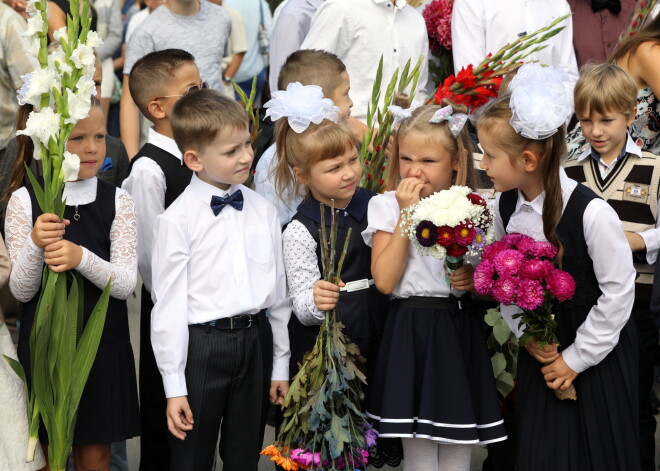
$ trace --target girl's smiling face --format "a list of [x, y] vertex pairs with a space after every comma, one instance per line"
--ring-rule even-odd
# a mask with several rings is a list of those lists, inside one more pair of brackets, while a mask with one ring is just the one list
[[74, 127], [68, 140], [66, 147], [68, 151], [79, 156], [80, 160], [80, 167], [78, 179], [88, 179], [94, 177], [97, 173], [102, 165], [106, 155], [106, 127], [105, 116], [100, 106], [91, 106], [88, 117], [79, 121]]

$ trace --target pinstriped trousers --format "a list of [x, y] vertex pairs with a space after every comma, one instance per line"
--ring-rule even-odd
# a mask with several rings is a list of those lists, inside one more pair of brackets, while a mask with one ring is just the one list
[[268, 399], [273, 357], [273, 346], [271, 326], [264, 313], [256, 314], [251, 329], [220, 330], [213, 327], [193, 325], [189, 326], [189, 340], [186, 375], [189, 404], [193, 415], [194, 426], [183, 441], [169, 435], [172, 456], [170, 466], [170, 471], [210, 471], [213, 467], [215, 448], [220, 430], [219, 454], [222, 460], [224, 471], [256, 471], [263, 441], [263, 437], [268, 408]]

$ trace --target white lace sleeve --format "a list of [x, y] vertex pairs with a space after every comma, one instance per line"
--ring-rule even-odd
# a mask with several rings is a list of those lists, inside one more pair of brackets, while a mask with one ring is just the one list
[[80, 265], [75, 269], [99, 288], [104, 289], [109, 279], [112, 278], [111, 296], [120, 299], [126, 299], [135, 289], [137, 278], [137, 222], [132, 198], [126, 191], [118, 189], [115, 201], [116, 213], [111, 227], [110, 234], [111, 245], [109, 262], [102, 259], [87, 249], [83, 247], [83, 255]]
[[321, 325], [324, 319], [324, 314], [316, 308], [313, 297], [314, 284], [321, 279], [321, 274], [318, 268], [318, 261], [316, 253], [316, 243], [305, 226], [298, 221], [293, 220], [287, 227], [282, 236], [284, 261], [290, 300], [293, 306], [293, 311], [300, 322], [304, 325]]
[[16, 299], [22, 302], [28, 302], [33, 298], [39, 289], [44, 265], [44, 259], [43, 250], [35, 245], [30, 236], [33, 227], [30, 198], [26, 188], [22, 188], [13, 193], [8, 203], [6, 214], [6, 246], [13, 267], [9, 282], [10, 290]]

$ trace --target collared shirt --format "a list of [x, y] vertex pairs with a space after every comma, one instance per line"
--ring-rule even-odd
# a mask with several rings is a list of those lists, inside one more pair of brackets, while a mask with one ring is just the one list
[[[291, 306], [287, 298], [285, 275], [282, 256], [281, 231], [275, 209], [268, 201], [243, 185], [232, 185], [226, 192], [204, 182], [194, 175], [190, 184], [173, 204], [155, 220], [153, 260], [153, 291], [155, 299], [151, 322], [151, 339], [157, 363], [163, 378], [166, 397], [186, 396], [185, 372], [188, 347], [188, 325], [244, 314], [253, 314], [268, 308], [273, 337], [273, 380], [288, 380], [289, 346], [287, 325], [290, 317]], [[244, 204], [241, 212], [227, 205], [216, 217], [210, 206], [212, 195], [223, 196], [239, 189], [243, 192]]]
[[[531, 33], [546, 26], [559, 17], [571, 13], [567, 0], [456, 0], [453, 7], [452, 22], [452, 49], [455, 72], [470, 64], [476, 67], [488, 53], [495, 53], [506, 44], [517, 40], [520, 36]], [[577, 64], [573, 47], [573, 25], [570, 17], [561, 24], [566, 27], [557, 35], [543, 43], [545, 48], [527, 57], [526, 61], [536, 60], [543, 64], [559, 66], [569, 75], [569, 82], [565, 84], [572, 103], [574, 85], [578, 78]]]
[[[611, 170], [615, 167], [617, 162], [627, 154], [642, 159], [642, 149], [634, 142], [629, 134], [628, 134], [625, 146], [619, 156], [612, 162], [608, 165], [603, 162], [596, 150], [587, 143], [585, 149], [577, 160], [581, 162], [590, 156], [597, 162], [600, 175], [603, 180], [608, 176]], [[638, 232], [645, 242], [646, 250], [646, 260], [648, 264], [652, 264], [656, 263], [657, 258], [660, 247], [660, 214], [656, 214], [656, 227], [642, 232]], [[660, 198], [658, 201], [658, 208], [660, 208]]]
[[400, 73], [410, 58], [412, 68], [422, 55], [418, 86], [413, 105], [421, 105], [426, 97], [426, 91], [420, 88], [428, 81], [428, 39], [424, 19], [418, 11], [408, 6], [405, 0], [399, 0], [395, 3], [391, 0], [326, 0], [313, 18], [309, 32], [301, 47], [303, 49], [319, 49], [334, 53], [345, 63], [351, 83], [350, 95], [353, 101], [352, 116], [366, 123], [367, 107], [371, 100], [375, 75], [381, 56], [383, 57], [383, 77], [381, 89], [381, 101], [384, 96], [390, 79], [398, 67]]
[[31, 72], [34, 68], [25, 52], [29, 49], [26, 40], [23, 36], [26, 26], [25, 20], [11, 8], [0, 3], [0, 149], [4, 149], [8, 141], [13, 135], [18, 104], [16, 92], [22, 85], [21, 75]]
[[277, 19], [274, 23], [273, 30], [270, 39], [270, 50], [269, 59], [270, 63], [269, 82], [271, 92], [278, 90], [277, 84], [281, 68], [290, 54], [299, 50], [309, 31], [312, 18], [324, 0], [290, 0], [280, 11]]
[[[151, 258], [153, 243], [153, 227], [157, 216], [165, 211], [166, 178], [161, 168], [153, 159], [144, 157], [137, 160], [134, 164], [128, 177], [122, 184], [122, 188], [130, 193], [135, 203], [135, 209], [138, 221], [138, 269], [146, 289], [151, 292]], [[168, 152], [181, 160], [182, 156], [178, 147], [173, 139], [158, 133], [150, 127], [148, 142]]]
[[[597, 302], [591, 309], [584, 323], [578, 328], [574, 342], [563, 350], [562, 355], [568, 366], [576, 372], [580, 373], [602, 361], [617, 344], [621, 330], [629, 319], [634, 299], [634, 286], [636, 275], [628, 242], [623, 233], [621, 223], [615, 211], [603, 199], [594, 199], [586, 207], [583, 218], [583, 228], [589, 255], [593, 262], [593, 268], [602, 293]], [[500, 239], [507, 233], [519, 232], [538, 240], [547, 241], [543, 232], [543, 224], [542, 215], [545, 193], [541, 193], [533, 201], [527, 201], [519, 190], [515, 210], [505, 230], [499, 210], [499, 194], [495, 204], [495, 238]], [[519, 336], [523, 333], [518, 327], [518, 320], [512, 319], [512, 315], [521, 311], [516, 305], [500, 306], [503, 317], [514, 333]], [[560, 168], [560, 181], [562, 192], [564, 210], [577, 183], [568, 178], [564, 170]]]

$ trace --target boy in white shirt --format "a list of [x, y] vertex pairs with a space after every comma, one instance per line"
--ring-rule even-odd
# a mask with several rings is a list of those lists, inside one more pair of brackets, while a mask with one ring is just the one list
[[216, 442], [221, 423], [220, 453], [225, 471], [256, 470], [268, 406], [268, 395], [273, 403], [280, 405], [288, 389], [289, 342], [287, 329], [291, 308], [287, 296], [282, 254], [280, 228], [275, 207], [264, 198], [241, 184], [248, 178], [253, 156], [247, 115], [240, 105], [212, 90], [200, 90], [185, 95], [174, 106], [171, 122], [175, 139], [186, 164], [194, 173], [190, 184], [176, 201], [156, 220], [152, 270], [155, 301], [151, 324], [152, 344], [166, 393], [168, 429], [177, 440], [171, 440], [171, 471], [212, 469]]

